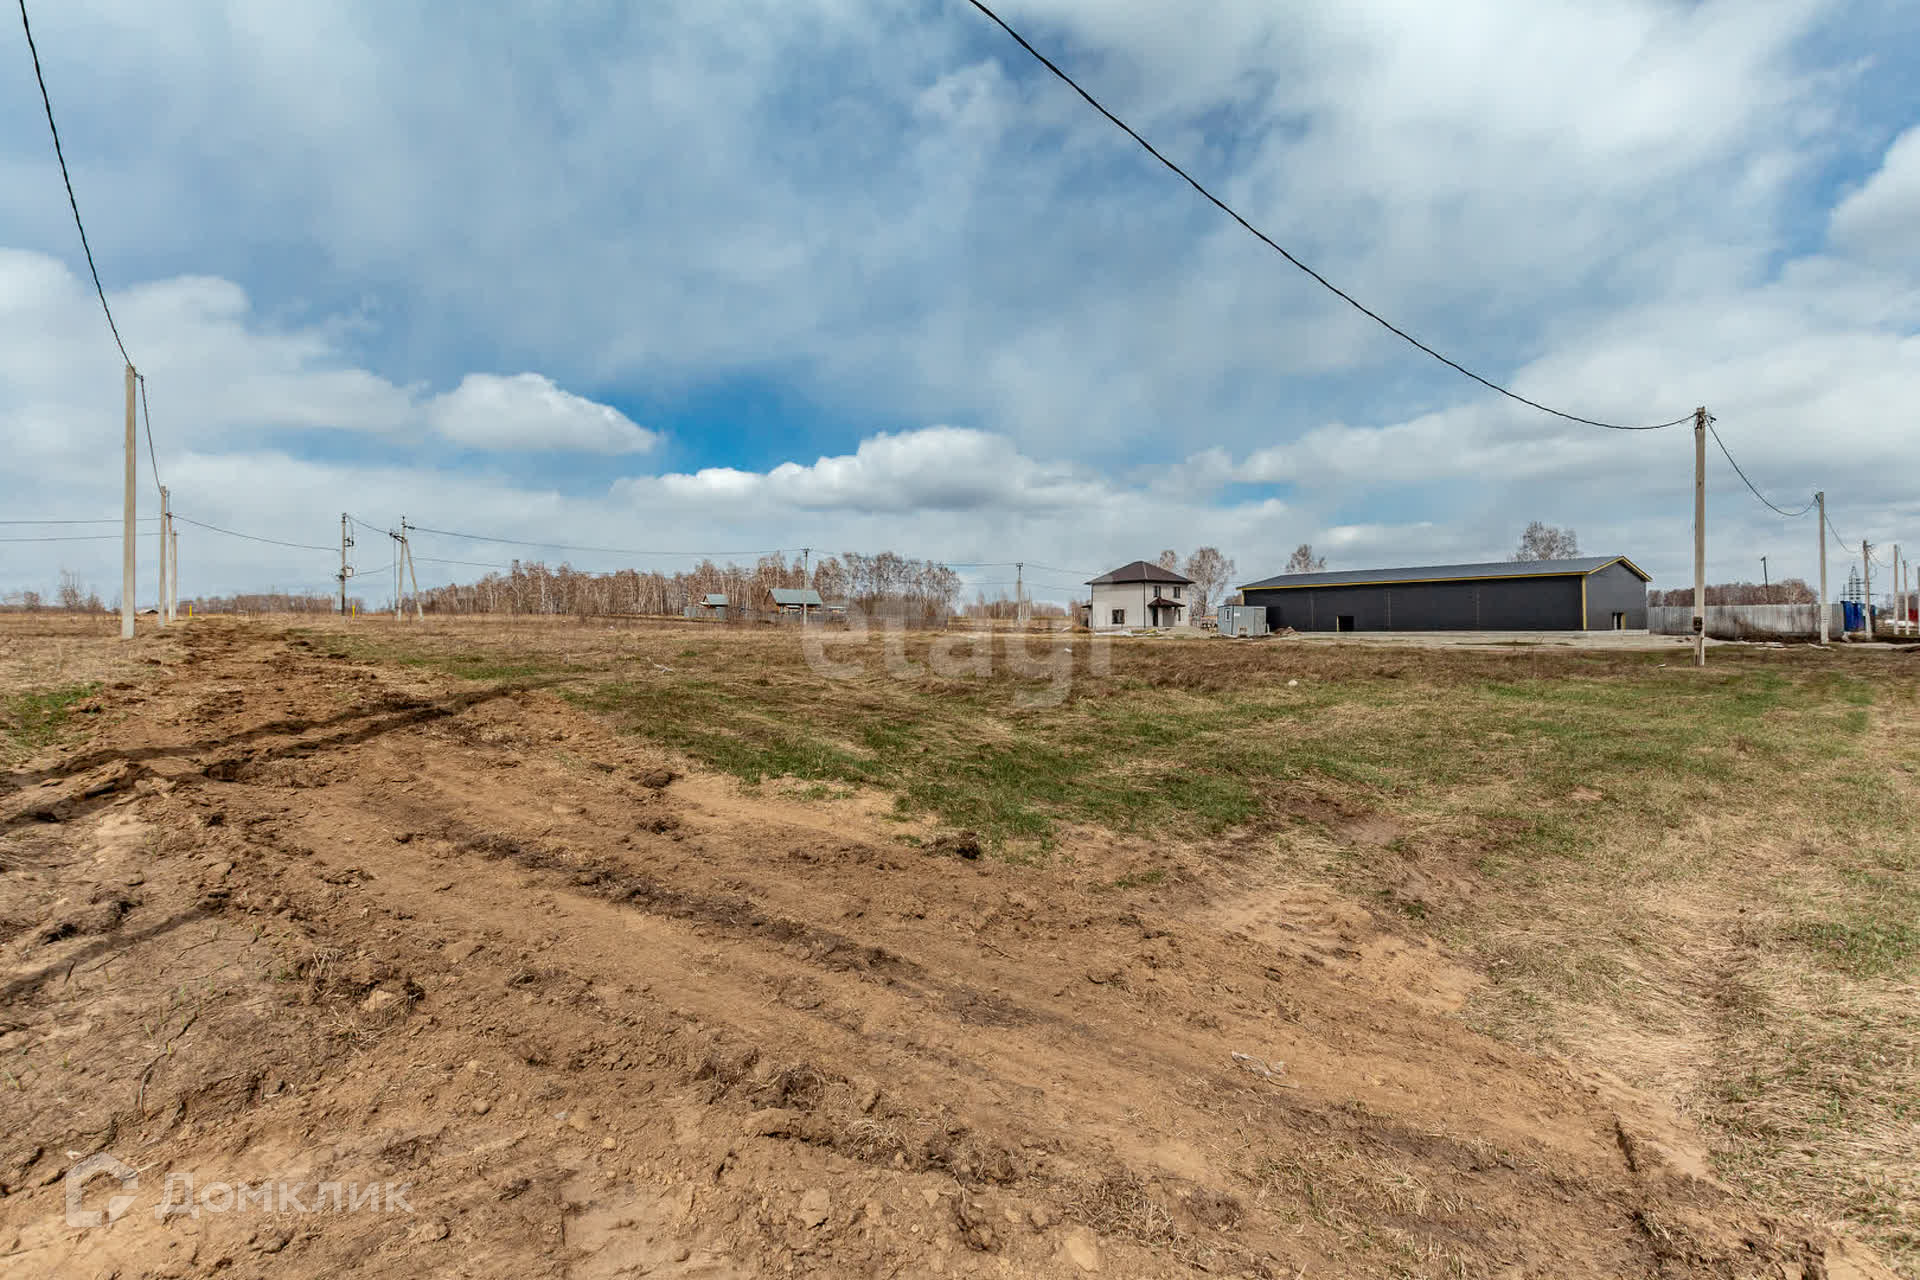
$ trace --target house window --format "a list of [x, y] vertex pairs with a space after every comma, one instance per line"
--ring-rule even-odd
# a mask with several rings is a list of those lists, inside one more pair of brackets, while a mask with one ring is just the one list
[[1124, 625], [1125, 621], [1125, 610], [1117, 608], [1112, 610], [1111, 615], [1111, 621], [1112, 625]]
[[1172, 595], [1173, 599], [1177, 600], [1181, 599], [1182, 588], [1179, 584], [1172, 587]]

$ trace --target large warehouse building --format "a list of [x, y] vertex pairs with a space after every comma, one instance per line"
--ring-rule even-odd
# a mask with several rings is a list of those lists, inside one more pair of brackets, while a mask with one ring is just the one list
[[1290, 627], [1298, 631], [1583, 630], [1643, 630], [1647, 628], [1646, 574], [1624, 556], [1541, 561], [1470, 564], [1279, 575], [1240, 587], [1246, 605], [1265, 605], [1271, 629]]

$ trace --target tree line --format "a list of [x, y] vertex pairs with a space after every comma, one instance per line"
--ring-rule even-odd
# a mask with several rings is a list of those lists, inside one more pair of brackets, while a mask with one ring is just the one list
[[540, 561], [514, 561], [507, 572], [490, 572], [474, 582], [420, 588], [419, 601], [424, 612], [449, 615], [526, 614], [588, 617], [627, 614], [675, 615], [710, 595], [724, 595], [733, 609], [765, 609], [771, 589], [813, 587], [827, 603], [842, 603], [873, 616], [945, 617], [951, 611], [963, 585], [958, 574], [944, 564], [884, 551], [873, 555], [850, 551], [809, 561], [777, 553], [761, 557], [751, 565], [704, 560], [690, 570], [670, 573], [629, 569], [593, 574], [564, 563], [551, 567]]

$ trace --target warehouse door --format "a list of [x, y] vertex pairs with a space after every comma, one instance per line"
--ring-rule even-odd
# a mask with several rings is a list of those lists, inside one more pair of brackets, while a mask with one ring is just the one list
[[1342, 632], [1351, 632], [1355, 630], [1355, 615], [1336, 615], [1336, 630]]

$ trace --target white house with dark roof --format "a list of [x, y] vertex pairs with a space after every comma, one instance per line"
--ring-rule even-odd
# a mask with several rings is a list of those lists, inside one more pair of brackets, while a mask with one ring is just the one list
[[1089, 580], [1091, 599], [1089, 626], [1093, 631], [1184, 626], [1188, 622], [1193, 579], [1146, 561], [1136, 561]]

